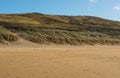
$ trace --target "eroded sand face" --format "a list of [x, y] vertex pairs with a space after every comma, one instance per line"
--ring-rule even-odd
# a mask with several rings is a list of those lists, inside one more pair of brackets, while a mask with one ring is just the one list
[[54, 47], [30, 48], [17, 48], [11, 47], [7, 48], [7, 47], [0, 48], [0, 78], [120, 78], [120, 47], [116, 46], [95, 46], [93, 47], [86, 46], [82, 47]]

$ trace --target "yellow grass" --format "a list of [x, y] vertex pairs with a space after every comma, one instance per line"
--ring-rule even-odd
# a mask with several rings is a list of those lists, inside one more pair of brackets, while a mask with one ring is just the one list
[[88, 46], [84, 46], [80, 47], [76, 46], [57, 46], [53, 45], [55, 46], [37, 46], [36, 48], [24, 47], [12, 47], [2, 46], [0, 49], [0, 78], [120, 78], [120, 46], [92, 46], [94, 47]]

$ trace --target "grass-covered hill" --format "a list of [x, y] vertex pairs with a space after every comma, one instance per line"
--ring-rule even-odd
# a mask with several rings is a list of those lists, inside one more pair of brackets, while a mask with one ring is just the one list
[[120, 22], [108, 20], [96, 17], [88, 16], [65, 16], [53, 15], [49, 15], [37, 13], [28, 13], [26, 14], [0, 14], [0, 43], [7, 41], [11, 42], [19, 40], [18, 36], [23, 38], [32, 42], [43, 44], [48, 44], [52, 43], [59, 44], [65, 44], [78, 45], [82, 45], [86, 44], [90, 45], [99, 44], [106, 44], [111, 45], [116, 44], [120, 44]]

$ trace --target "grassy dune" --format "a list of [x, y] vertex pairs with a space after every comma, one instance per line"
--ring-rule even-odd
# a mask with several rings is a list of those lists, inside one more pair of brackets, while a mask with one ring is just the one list
[[[59, 44], [65, 44], [78, 45], [82, 45], [86, 44], [90, 45], [101, 44], [110, 44], [108, 45], [120, 44], [120, 22], [108, 20], [96, 17], [88, 16], [64, 16], [52, 15], [48, 15], [36, 13], [29, 13], [27, 14], [9, 14], [5, 15], [5, 14], [0, 15], [0, 25], [14, 33], [19, 36], [27, 40], [38, 43], [43, 44], [48, 44], [52, 43]], [[15, 41], [18, 39], [13, 40], [11, 41]], [[4, 39], [8, 41], [10, 40]], [[1, 34], [1, 30], [0, 32]]]
[[9, 30], [6, 29], [1, 26], [0, 27], [0, 43], [4, 43], [6, 41], [12, 42], [17, 40], [18, 38], [12, 34]]

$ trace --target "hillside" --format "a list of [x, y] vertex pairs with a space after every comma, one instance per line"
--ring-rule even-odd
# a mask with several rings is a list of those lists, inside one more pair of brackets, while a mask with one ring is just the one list
[[100, 44], [104, 44], [111, 45], [120, 44], [120, 22], [108, 20], [101, 18], [90, 16], [65, 16], [53, 15], [49, 15], [37, 13], [29, 13], [25, 14], [0, 14], [0, 43], [2, 43], [7, 42], [5, 41], [11, 42], [19, 40], [18, 36], [29, 41], [42, 44], [48, 44], [52, 43], [57, 44], [65, 44], [78, 45], [82, 45], [86, 44], [91, 45]]

